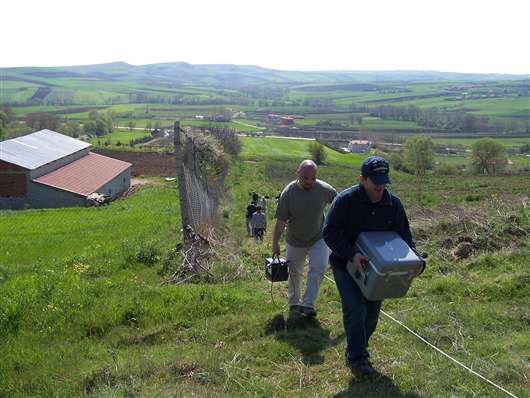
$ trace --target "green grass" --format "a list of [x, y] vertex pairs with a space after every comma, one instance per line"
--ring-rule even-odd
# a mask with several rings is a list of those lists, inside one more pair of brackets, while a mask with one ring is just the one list
[[[444, 359], [383, 316], [372, 341], [372, 358], [382, 376], [376, 383], [352, 381], [343, 362], [344, 337], [336, 287], [326, 279], [321, 287], [318, 322], [292, 322], [287, 330], [275, 330], [271, 323], [283, 316], [284, 308], [271, 304], [269, 286], [262, 276], [262, 261], [270, 250], [269, 244], [257, 245], [244, 237], [243, 214], [251, 190], [274, 195], [292, 178], [297, 164], [304, 156], [305, 142], [255, 139], [268, 145], [249, 148], [252, 141], [244, 139], [246, 155], [233, 163], [226, 183], [229, 188], [223, 206], [227, 216], [223, 221], [230, 233], [226, 242], [235, 256], [218, 260], [216, 267], [227, 276], [218, 282], [159, 286], [168, 275], [162, 258], [180, 240], [177, 191], [173, 185], [145, 188], [134, 196], [102, 208], [13, 211], [2, 211], [0, 229], [7, 250], [0, 258], [0, 333], [4, 342], [0, 347], [0, 394], [12, 396], [162, 396], [174, 393], [178, 396], [356, 396], [379, 397], [414, 396], [466, 396], [471, 393], [487, 397], [497, 396], [496, 390]], [[432, 255], [427, 272], [414, 283], [406, 299], [386, 301], [383, 308], [449, 353], [520, 396], [525, 396], [523, 360], [527, 351], [524, 317], [528, 307], [528, 243], [505, 249], [504, 253], [483, 253], [457, 265], [437, 253], [438, 242], [475, 226], [448, 223], [434, 217], [430, 227], [412, 210], [419, 204], [414, 193], [414, 181], [408, 176], [395, 174], [395, 188], [409, 209], [421, 248]], [[493, 199], [507, 186], [519, 186], [511, 195], [529, 194], [517, 178], [492, 179], [471, 177], [457, 181], [439, 178], [428, 182], [428, 191], [438, 198], [431, 204], [434, 213], [451, 203], [463, 205], [470, 189], [484, 197], [479, 204]], [[361, 158], [338, 158], [320, 168], [319, 176], [340, 189], [351, 185]], [[276, 284], [273, 290], [276, 304], [282, 306], [286, 298], [286, 284]], [[510, 242], [499, 216], [494, 216], [490, 224]], [[274, 157], [275, 151], [289, 143], [288, 156]], [[154, 264], [138, 260], [150, 253], [155, 255]], [[275, 205], [267, 213], [271, 224]]]
[[440, 96], [436, 98], [420, 99], [416, 99], [401, 101], [391, 105], [408, 106], [417, 106], [421, 108], [436, 108], [449, 110], [472, 109], [472, 113], [483, 116], [498, 117], [516, 117], [514, 118], [527, 117], [530, 113], [530, 102], [528, 98], [517, 98], [503, 97], [488, 99], [457, 100], [449, 101]]
[[[478, 138], [443, 138], [433, 137], [432, 141], [436, 144], [455, 145], [470, 148], [471, 146]], [[529, 137], [511, 138], [501, 138], [493, 137], [494, 140], [502, 144], [507, 148], [517, 148], [530, 143], [530, 135]]]
[[[391, 187], [402, 199], [409, 211], [420, 248], [430, 254], [429, 267], [425, 275], [416, 281], [406, 299], [386, 300], [383, 309], [450, 354], [519, 395], [526, 396], [522, 360], [528, 353], [525, 341], [525, 309], [529, 303], [527, 256], [530, 252], [528, 239], [521, 241], [509, 250], [511, 236], [501, 231], [507, 227], [504, 217], [495, 222], [495, 210], [507, 211], [495, 198], [504, 194], [524, 197], [530, 191], [525, 177], [489, 177], [429, 178], [424, 189], [434, 213], [426, 230], [424, 211], [414, 212], [419, 204], [414, 178], [397, 174]], [[307, 394], [314, 396], [342, 394], [338, 396], [423, 396], [444, 397], [449, 390], [452, 396], [468, 396], [470, 392], [484, 396], [498, 396], [498, 392], [428, 348], [383, 315], [372, 343], [372, 356], [384, 376], [379, 383], [351, 383], [343, 365], [342, 352], [343, 339], [340, 308], [335, 287], [325, 280], [319, 306], [322, 314], [320, 323], [306, 325], [306, 330], [295, 330], [273, 333], [279, 343], [273, 344], [264, 337], [248, 338], [266, 350], [264, 363], [245, 356], [247, 375], [237, 372], [238, 381], [251, 391], [284, 396]], [[270, 158], [270, 151], [277, 146], [270, 143], [259, 162], [244, 160], [232, 169], [230, 184], [235, 188], [231, 203], [237, 204], [235, 215], [229, 219], [230, 230], [240, 236], [245, 233], [241, 216], [248, 201], [250, 191], [255, 190], [262, 194], [277, 193], [292, 178], [299, 159]], [[440, 250], [441, 242], [449, 236], [455, 239], [467, 233], [481, 237], [483, 233], [492, 234], [491, 240], [502, 244], [505, 250], [498, 253], [477, 255], [469, 261], [457, 264], [448, 257], [449, 252]], [[457, 217], [448, 206], [476, 212], [467, 200], [472, 191], [486, 207], [494, 211], [482, 216], [481, 220], [493, 224], [484, 231], [475, 231], [473, 225], [449, 221]], [[356, 182], [351, 168], [328, 165], [320, 168], [320, 176], [340, 190]], [[300, 391], [295, 379], [272, 373], [276, 366], [300, 372]], [[285, 300], [285, 287], [281, 287], [280, 296]], [[270, 321], [278, 311], [271, 311], [268, 317]], [[269, 223], [273, 222], [272, 211], [268, 211]], [[520, 212], [522, 207], [516, 204], [513, 211]], [[247, 352], [244, 343], [238, 352]], [[290, 152], [290, 157], [301, 153]], [[247, 250], [243, 241], [241, 250]], [[245, 152], [249, 148], [245, 140]]]
[[[310, 157], [308, 146], [311, 141], [307, 140], [276, 138], [264, 138], [240, 137], [243, 144], [243, 150], [241, 154], [242, 157], [251, 159], [270, 158], [275, 158], [298, 159], [302, 160]], [[360, 166], [365, 156], [354, 154], [342, 154], [336, 151], [326, 148], [327, 160], [328, 164], [354, 166]]]
[[181, 119], [181, 125], [184, 126], [199, 127], [203, 127], [207, 128], [210, 127], [223, 128], [227, 128], [239, 132], [245, 132], [262, 131], [263, 129], [250, 126], [248, 122], [253, 122], [248, 120], [244, 121], [240, 121], [238, 120], [230, 122], [215, 122], [202, 120], [188, 119]]
[[120, 141], [121, 145], [128, 146], [130, 141], [131, 140], [140, 139], [151, 135], [149, 132], [134, 130], [131, 131], [123, 129], [117, 129], [112, 133], [106, 135], [102, 137], [94, 137], [89, 140], [92, 145], [98, 145], [98, 140], [101, 147], [106, 141], [111, 145], [116, 145]]
[[[152, 189], [143, 190], [129, 199], [115, 202], [111, 207], [87, 208], [72, 208], [53, 210], [30, 210], [22, 212], [12, 211], [1, 211], [2, 223], [0, 232], [8, 250], [2, 252], [2, 262], [4, 266], [8, 264], [18, 267], [39, 267], [34, 260], [53, 262], [68, 257], [84, 256], [88, 253], [100, 258], [120, 256], [117, 252], [122, 242], [132, 238], [130, 231], [136, 231], [132, 235], [149, 238], [155, 231], [160, 231], [160, 239], [167, 239], [178, 221], [175, 214], [178, 208], [175, 200], [176, 190], [170, 189]], [[154, 219], [155, 214], [168, 216], [162, 231], [158, 221]], [[154, 206], [149, 204], [155, 199]]]
[[351, 123], [351, 118], [346, 115], [341, 114], [337, 115], [343, 117], [336, 117], [322, 116], [318, 118], [311, 117], [294, 121], [296, 126], [319, 126], [320, 123], [324, 123], [330, 120], [334, 123], [336, 123], [336, 128], [340, 129], [341, 127], [362, 130], [360, 129], [375, 130], [401, 130], [405, 129], [410, 130], [414, 130], [419, 127], [415, 122], [392, 120], [386, 120], [375, 117], [364, 117], [362, 124], [356, 123]]

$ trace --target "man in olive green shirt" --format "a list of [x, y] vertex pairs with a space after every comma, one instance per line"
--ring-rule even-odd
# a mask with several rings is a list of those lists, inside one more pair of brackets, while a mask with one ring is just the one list
[[[325, 182], [317, 179], [317, 165], [311, 160], [304, 160], [300, 165], [297, 171], [297, 179], [288, 184], [281, 193], [275, 215], [276, 223], [273, 235], [272, 248], [273, 254], [279, 256], [280, 252], [279, 240], [286, 226], [286, 256], [289, 261], [288, 302], [291, 314], [303, 314], [307, 316], [316, 316], [315, 303], [323, 276], [327, 268], [330, 251], [322, 237], [322, 232], [324, 217], [323, 211], [326, 205], [332, 202], [337, 193], [333, 187]], [[310, 258], [306, 286], [306, 290], [302, 299], [301, 294], [303, 282], [304, 265], [306, 257]]]

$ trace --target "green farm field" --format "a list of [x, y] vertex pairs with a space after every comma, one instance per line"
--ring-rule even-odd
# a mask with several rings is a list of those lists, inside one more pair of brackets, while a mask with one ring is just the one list
[[219, 128], [227, 128], [239, 132], [247, 132], [262, 131], [262, 129], [258, 127], [253, 127], [253, 125], [248, 125], [248, 122], [253, 122], [248, 120], [243, 121], [235, 120], [231, 122], [216, 122], [199, 120], [187, 119], [181, 119], [181, 126], [202, 127], [208, 128], [212, 126]]
[[[433, 137], [432, 140], [435, 144], [441, 144], [461, 146], [463, 147], [470, 148], [474, 142], [476, 142], [477, 138], [445, 138]], [[527, 144], [530, 144], [530, 136], [526, 137], [508, 138], [491, 137], [496, 141], [500, 143], [507, 148], [518, 148]]]
[[93, 145], [98, 145], [98, 140], [102, 146], [104, 142], [106, 142], [111, 145], [116, 145], [119, 141], [121, 145], [127, 146], [131, 140], [139, 139], [152, 135], [148, 132], [135, 130], [131, 131], [123, 129], [117, 129], [112, 133], [99, 138], [95, 137], [90, 139], [90, 143]]
[[331, 121], [340, 123], [340, 124], [347, 128], [355, 129], [359, 130], [363, 129], [384, 131], [385, 130], [415, 130], [419, 127], [415, 122], [394, 120], [386, 120], [376, 117], [365, 116], [363, 120], [362, 124], [356, 123], [351, 123], [351, 117], [337, 118], [339, 117], [331, 118], [326, 117], [316, 118], [312, 117], [294, 121], [296, 126], [318, 126], [323, 121], [331, 120]]
[[[196, 71], [178, 64], [137, 67], [121, 63], [113, 64], [72, 67], [42, 68], [6, 68], [0, 82], [0, 101], [10, 105], [19, 119], [32, 112], [55, 112], [71, 120], [84, 121], [88, 116], [88, 111], [93, 108], [105, 109], [115, 112], [121, 123], [133, 121], [142, 128], [149, 119], [160, 120], [187, 119], [192, 126], [196, 121], [190, 119], [196, 114], [204, 114], [216, 108], [233, 108], [263, 116], [267, 112], [279, 112], [284, 114], [308, 112], [306, 121], [296, 121], [301, 125], [315, 126], [321, 121], [340, 119], [351, 106], [374, 107], [389, 105], [403, 107], [414, 106], [424, 109], [435, 107], [446, 112], [461, 111], [472, 115], [488, 117], [492, 125], [501, 123], [520, 132], [526, 130], [530, 114], [530, 100], [527, 80], [514, 76], [514, 80], [497, 80], [466, 77], [451, 75], [455, 79], [442, 81], [414, 80], [415, 73], [390, 80], [361, 74], [357, 83], [345, 82], [343, 77], [334, 82], [334, 75], [294, 73], [256, 71], [245, 67], [240, 71], [245, 74], [233, 82], [214, 83], [223, 66], [202, 66]], [[423, 129], [412, 121], [368, 119], [362, 126], [346, 121], [348, 129], [389, 130]], [[262, 86], [263, 78], [270, 79], [270, 86]], [[238, 131], [252, 131], [241, 126]], [[76, 108], [87, 108], [77, 112], [71, 112]], [[50, 92], [37, 94], [43, 88]], [[250, 126], [257, 122], [250, 118]], [[183, 73], [190, 76], [183, 80]]]

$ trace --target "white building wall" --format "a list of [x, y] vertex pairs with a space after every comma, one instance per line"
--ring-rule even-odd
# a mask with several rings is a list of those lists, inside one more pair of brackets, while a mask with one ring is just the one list
[[96, 192], [103, 194], [109, 195], [113, 198], [117, 197], [124, 192], [130, 187], [131, 177], [131, 168], [129, 168], [104, 185], [97, 189]]

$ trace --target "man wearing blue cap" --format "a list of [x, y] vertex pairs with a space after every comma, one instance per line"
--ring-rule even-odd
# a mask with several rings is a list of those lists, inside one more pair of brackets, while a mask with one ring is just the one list
[[401, 201], [385, 187], [390, 183], [388, 162], [382, 157], [372, 155], [363, 162], [358, 184], [347, 189], [337, 195], [327, 215], [323, 231], [324, 240], [332, 252], [330, 260], [335, 280], [341, 299], [346, 340], [346, 358], [353, 373], [357, 376], [364, 376], [373, 372], [367, 349], [369, 340], [377, 325], [382, 301], [370, 301], [365, 298], [357, 285], [346, 269], [347, 262], [352, 261], [354, 267], [362, 268], [368, 259], [355, 251], [355, 243], [360, 232], [377, 231], [395, 231], [415, 251], [415, 246], [410, 230], [408, 220]]

